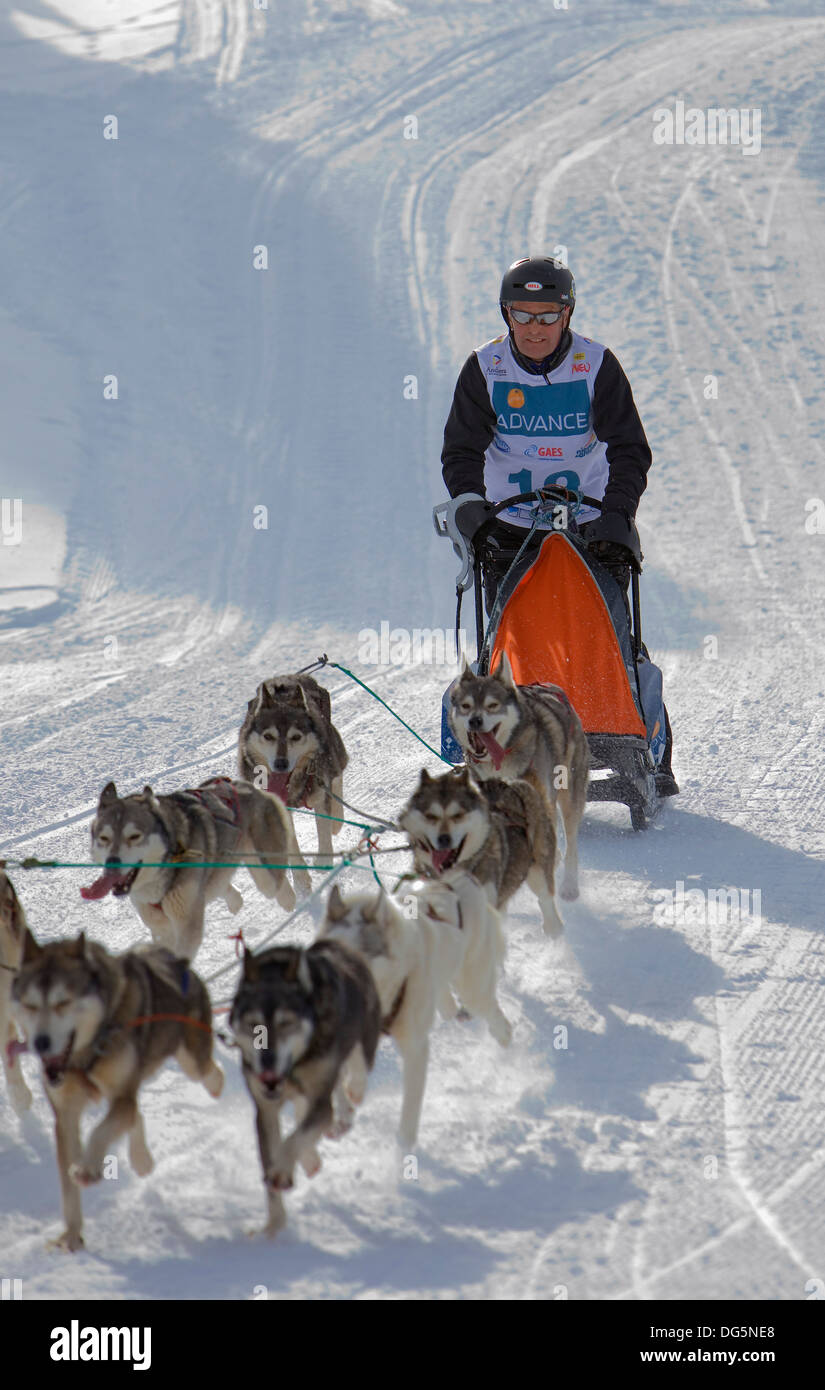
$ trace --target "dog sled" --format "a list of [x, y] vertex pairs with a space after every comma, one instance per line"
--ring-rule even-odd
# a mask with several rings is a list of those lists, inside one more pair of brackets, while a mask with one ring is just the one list
[[[469, 547], [455, 525], [452, 502], [433, 508], [436, 533], [450, 538], [464, 565], [457, 579], [456, 642], [459, 638], [462, 594], [474, 588], [477, 658], [471, 669], [481, 676], [493, 671], [506, 652], [517, 685], [550, 684], [563, 688], [581, 720], [591, 753], [587, 801], [617, 802], [628, 806], [633, 830], [643, 830], [662, 804], [656, 788], [656, 772], [668, 744], [661, 671], [651, 662], [642, 641], [637, 570], [632, 567], [629, 605], [617, 581], [588, 549], [575, 524], [575, 505], [582, 500], [598, 509], [600, 503], [556, 485], [516, 495], [497, 504]], [[489, 621], [485, 626], [482, 562], [488, 535], [498, 516], [509, 508], [533, 503], [534, 525], [499, 586]], [[449, 690], [442, 705], [441, 756], [453, 763], [462, 763], [464, 755], [448, 724]], [[537, 531], [538, 522], [553, 529]]]

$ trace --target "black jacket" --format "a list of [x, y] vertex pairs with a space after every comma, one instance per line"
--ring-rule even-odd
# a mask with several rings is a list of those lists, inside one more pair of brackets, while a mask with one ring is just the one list
[[[603, 359], [595, 378], [591, 422], [597, 438], [605, 443], [609, 474], [603, 500], [606, 510], [622, 510], [633, 518], [645, 487], [652, 456], [634, 401], [630, 385], [619, 362], [609, 349], [605, 349]], [[452, 407], [445, 428], [442, 455], [442, 473], [450, 495], [454, 497], [464, 492], [476, 492], [484, 497], [484, 455], [495, 434], [496, 418], [478, 359], [474, 351], [463, 366], [456, 385]], [[572, 346], [572, 338], [568, 330], [553, 356], [539, 362], [523, 357], [516, 349], [510, 334], [510, 347], [519, 365], [535, 375], [543, 375], [558, 366]]]

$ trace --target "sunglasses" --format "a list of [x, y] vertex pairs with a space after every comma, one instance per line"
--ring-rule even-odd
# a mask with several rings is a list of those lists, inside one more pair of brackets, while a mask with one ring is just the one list
[[543, 325], [550, 325], [556, 322], [564, 311], [563, 309], [559, 311], [534, 314], [524, 311], [516, 310], [510, 307], [509, 312], [513, 320], [520, 325], [526, 325], [532, 322], [536, 322]]

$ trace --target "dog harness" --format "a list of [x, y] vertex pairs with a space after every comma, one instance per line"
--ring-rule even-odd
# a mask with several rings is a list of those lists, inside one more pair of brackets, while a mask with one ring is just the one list
[[223, 776], [217, 776], [207, 780], [200, 787], [186, 790], [182, 795], [192, 796], [208, 808], [204, 792], [208, 789], [213, 797], [219, 801], [228, 812], [228, 817], [215, 813], [219, 818], [234, 826], [238, 825], [240, 817], [240, 804], [235, 784], [230, 778]]
[[405, 998], [407, 983], [405, 978], [387, 1016], [382, 1020], [381, 1027], [382, 1034], [390, 1034], [399, 1014]]

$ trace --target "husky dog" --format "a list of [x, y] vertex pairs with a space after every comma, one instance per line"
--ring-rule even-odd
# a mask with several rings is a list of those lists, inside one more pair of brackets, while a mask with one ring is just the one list
[[448, 716], [450, 727], [464, 752], [466, 762], [477, 779], [500, 778], [509, 781], [522, 778], [533, 782], [546, 795], [549, 805], [560, 810], [565, 829], [566, 849], [560, 897], [569, 901], [578, 897], [578, 830], [587, 799], [589, 747], [579, 718], [560, 686], [548, 685], [516, 686], [508, 658], [504, 653], [493, 674], [485, 677], [474, 675], [465, 661], [461, 675], [451, 690]]
[[248, 708], [239, 736], [238, 763], [240, 775], [250, 781], [254, 781], [257, 768], [267, 769], [267, 789], [289, 807], [307, 807], [315, 812], [319, 855], [327, 858], [332, 852], [332, 838], [343, 829], [342, 821], [328, 818], [342, 816], [343, 773], [348, 761], [343, 741], [331, 721], [331, 705], [329, 692], [306, 674], [295, 676], [276, 676], [260, 685]]
[[[316, 1145], [321, 1136], [340, 1137], [351, 1125], [354, 1107], [362, 1102], [381, 1030], [381, 1008], [369, 969], [360, 956], [338, 941], [319, 941], [306, 950], [293, 946], [272, 947], [256, 955], [245, 953], [243, 973], [232, 1007], [229, 1022], [241, 1048], [243, 1077], [255, 1105], [260, 1157], [268, 1201], [268, 1219], [264, 1234], [272, 1237], [285, 1225], [286, 1217], [281, 1192], [293, 1186], [295, 1163], [300, 1162], [310, 1177], [322, 1166]], [[286, 1101], [293, 1101], [297, 1127], [285, 1141], [280, 1134], [280, 1112]], [[340, 1107], [337, 1117], [333, 1114], [333, 1094]]]
[[418, 787], [397, 820], [401, 829], [408, 835], [414, 854], [415, 871], [423, 877], [437, 877], [455, 866], [474, 875], [488, 891], [492, 902], [501, 910], [525, 880], [540, 901], [545, 934], [557, 937], [564, 929], [554, 901], [556, 839], [553, 818], [545, 798], [531, 782], [488, 779], [478, 785], [471, 782], [466, 765], [435, 779], [423, 768]]
[[31, 1106], [32, 1095], [23, 1077], [17, 1055], [25, 1046], [20, 1044], [11, 1013], [12, 984], [22, 962], [27, 925], [24, 913], [13, 886], [4, 871], [0, 868], [0, 1045], [11, 1102], [14, 1109], [20, 1114]]
[[353, 895], [344, 900], [335, 884], [329, 897], [322, 932], [323, 938], [341, 941], [359, 951], [369, 964], [381, 1003], [382, 1030], [394, 1038], [403, 1059], [404, 1085], [399, 1137], [406, 1149], [412, 1149], [416, 1142], [428, 1067], [429, 1039], [437, 1008], [446, 1019], [455, 1017], [458, 1009], [450, 987], [453, 982], [461, 1002], [472, 1013], [484, 1017], [493, 1036], [503, 1047], [510, 1043], [512, 1030], [496, 999], [497, 976], [506, 950], [499, 915], [478, 881], [461, 870], [452, 870], [441, 879], [425, 884], [412, 896], [417, 915], [409, 919], [393, 899], [384, 892]]
[[[47, 1097], [54, 1113], [58, 1168], [61, 1184], [65, 1230], [54, 1244], [71, 1252], [83, 1247], [80, 1189], [101, 1180], [104, 1160], [119, 1137], [129, 1133], [129, 1162], [140, 1177], [152, 1172], [153, 1161], [147, 1147], [137, 1099], [139, 1088], [172, 1055], [191, 1079], [201, 1081], [213, 1097], [220, 1095], [224, 1075], [212, 1058], [211, 1009], [206, 988], [187, 963], [161, 947], [148, 946], [121, 956], [111, 956], [101, 945], [79, 938], [40, 946], [27, 931], [21, 969], [15, 977], [12, 990], [15, 1015], [29, 1046], [40, 1058]], [[109, 1109], [83, 1147], [79, 1130], [83, 1110], [104, 1097]]]
[[[128, 895], [155, 940], [191, 960], [202, 942], [205, 904], [221, 896], [234, 914], [244, 905], [241, 895], [232, 885], [233, 861], [257, 857], [259, 864], [249, 870], [259, 890], [290, 910], [296, 901], [284, 869], [261, 867], [266, 864], [294, 864], [293, 876], [302, 892], [309, 891], [309, 876], [297, 845], [290, 818], [281, 801], [245, 782], [213, 777], [195, 789], [157, 796], [148, 785], [139, 793], [120, 798], [112, 781], [105, 786], [91, 827], [92, 859], [105, 866], [101, 877], [80, 892], [86, 900], [97, 900], [112, 891], [116, 896]], [[197, 868], [199, 862], [229, 864], [229, 868]], [[145, 860], [151, 865], [163, 861], [162, 867], [140, 867]]]

